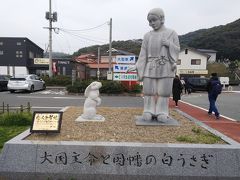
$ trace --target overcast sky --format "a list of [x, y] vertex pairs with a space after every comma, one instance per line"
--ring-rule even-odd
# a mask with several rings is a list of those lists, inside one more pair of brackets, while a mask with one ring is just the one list
[[[240, 18], [240, 0], [52, 0], [52, 10], [58, 12], [58, 20], [52, 26], [63, 29], [57, 33], [53, 33], [53, 51], [63, 52], [72, 54], [80, 48], [98, 44], [107, 44], [109, 41], [109, 27], [108, 23], [111, 17], [113, 22], [112, 39], [117, 40], [142, 39], [144, 34], [150, 30], [146, 17], [149, 10], [153, 8], [159, 7], [163, 9], [165, 13], [165, 22], [166, 26], [174, 30], [180, 35], [200, 29], [209, 28], [220, 25], [224, 25]], [[49, 10], [49, 0], [0, 0], [0, 36], [5, 37], [26, 37], [38, 45], [45, 50], [48, 44], [48, 30], [43, 28], [49, 26], [48, 22], [45, 18], [45, 12]], [[82, 30], [80, 31], [70, 31], [72, 30]], [[97, 27], [93, 29], [90, 28]]]

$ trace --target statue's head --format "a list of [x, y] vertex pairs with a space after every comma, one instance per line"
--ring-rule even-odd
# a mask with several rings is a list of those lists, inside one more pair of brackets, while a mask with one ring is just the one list
[[157, 30], [161, 28], [164, 23], [165, 19], [164, 13], [162, 9], [160, 8], [155, 8], [151, 10], [150, 10], [147, 17], [148, 21], [149, 21], [149, 25], [155, 30]]

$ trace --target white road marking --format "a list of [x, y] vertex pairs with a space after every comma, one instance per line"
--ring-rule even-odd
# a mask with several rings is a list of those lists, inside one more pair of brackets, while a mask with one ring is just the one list
[[[185, 101], [180, 100], [182, 101], [182, 102], [189, 105], [203, 110], [207, 112], [208, 112], [208, 110], [199, 106], [195, 105], [192, 104]], [[227, 119], [231, 121], [235, 121], [236, 123], [237, 120], [231, 118], [223, 115], [221, 115], [219, 116]]]
[[55, 97], [41, 96], [17, 96], [18, 98], [22, 98], [37, 99], [67, 99], [82, 100], [86, 98], [82, 97]]
[[35, 109], [62, 109], [66, 107], [48, 107], [44, 106], [46, 107], [37, 106], [33, 106], [30, 108]]

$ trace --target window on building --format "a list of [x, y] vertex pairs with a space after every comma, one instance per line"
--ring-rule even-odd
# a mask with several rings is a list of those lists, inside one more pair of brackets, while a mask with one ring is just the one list
[[16, 51], [16, 58], [22, 58], [23, 56], [23, 52], [21, 51]]
[[34, 59], [34, 53], [31, 51], [29, 51], [29, 57], [30, 59]]
[[201, 59], [191, 59], [191, 65], [200, 65], [201, 63]]
[[17, 42], [16, 44], [17, 46], [21, 46], [21, 42]]
[[36, 58], [41, 58], [42, 56], [40, 54], [36, 54]]
[[66, 67], [62, 67], [63, 73], [63, 75], [66, 75]]
[[188, 49], [185, 49], [185, 54], [188, 54]]
[[177, 65], [181, 65], [181, 59], [178, 59], [177, 61]]
[[4, 45], [3, 44], [3, 42], [0, 42], [0, 46]]
[[3, 55], [4, 54], [3, 51], [0, 51], [0, 55]]

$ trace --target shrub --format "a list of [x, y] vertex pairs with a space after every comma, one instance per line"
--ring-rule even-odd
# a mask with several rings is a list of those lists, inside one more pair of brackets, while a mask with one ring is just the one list
[[123, 93], [124, 92], [124, 88], [122, 84], [120, 82], [116, 81], [101, 81], [102, 83], [102, 88], [100, 88], [100, 92], [102, 93], [113, 94]]
[[33, 114], [24, 112], [22, 113], [5, 113], [0, 115], [0, 125], [5, 126], [26, 126], [31, 125], [32, 121], [32, 115]]
[[71, 77], [69, 76], [58, 75], [54, 76], [51, 78], [47, 76], [44, 76], [40, 77], [46, 82], [44, 83], [48, 86], [66, 86], [71, 84], [72, 82]]
[[136, 84], [131, 88], [133, 89], [129, 92], [136, 93], [141, 93], [142, 91], [142, 85], [138, 84]]
[[71, 93], [84, 93], [84, 92], [87, 87], [92, 81], [93, 80], [85, 80], [83, 81], [76, 81], [72, 87], [72, 85], [68, 85], [67, 87], [67, 91]]
[[[111, 81], [103, 80], [102, 82], [101, 80], [102, 86], [100, 89], [100, 93], [115, 94], [124, 92], [124, 88], [120, 82], [115, 81]], [[84, 81], [77, 81], [73, 86], [71, 85], [67, 86], [67, 91], [71, 93], [84, 93], [84, 92], [87, 87], [93, 80], [86, 80]]]

